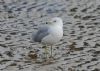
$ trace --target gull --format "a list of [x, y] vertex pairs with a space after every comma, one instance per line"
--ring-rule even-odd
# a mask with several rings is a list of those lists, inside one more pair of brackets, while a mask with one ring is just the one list
[[[47, 54], [47, 52], [46, 48], [47, 50], [47, 46], [51, 46], [51, 58], [52, 56], [52, 46], [61, 40], [63, 36], [63, 23], [62, 19], [58, 17], [53, 17], [55, 18], [52, 18], [47, 22], [46, 23], [44, 26], [39, 28], [37, 32], [33, 35], [32, 36], [32, 40], [36, 42], [38, 42], [44, 45], [45, 45], [45, 51]], [[46, 57], [47, 57], [47, 56], [46, 55]]]

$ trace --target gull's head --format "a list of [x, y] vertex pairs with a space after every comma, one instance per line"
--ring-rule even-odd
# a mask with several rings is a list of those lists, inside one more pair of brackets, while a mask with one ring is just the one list
[[62, 26], [63, 28], [63, 23], [62, 19], [58, 17], [55, 17], [51, 19], [48, 23], [49, 24], [58, 26]]

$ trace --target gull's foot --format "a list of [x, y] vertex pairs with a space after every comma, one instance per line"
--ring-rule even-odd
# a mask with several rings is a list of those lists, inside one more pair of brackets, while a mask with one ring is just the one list
[[56, 59], [52, 56], [50, 56], [49, 59], [54, 60]]

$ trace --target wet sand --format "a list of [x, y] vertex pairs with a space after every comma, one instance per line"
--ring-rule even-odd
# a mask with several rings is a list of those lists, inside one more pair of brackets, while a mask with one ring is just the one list
[[[6, 2], [4, 2], [1, 0], [0, 3], [0, 71], [100, 71], [100, 0], [3, 0]], [[51, 63], [49, 62], [45, 64], [44, 62], [43, 64], [44, 54], [44, 48], [42, 48], [42, 45], [37, 43], [32, 43], [30, 38], [33, 32], [37, 30], [38, 26], [45, 23], [49, 18], [56, 17], [54, 16], [58, 16], [62, 18], [64, 22], [64, 36], [60, 42], [55, 45], [53, 49], [53, 53], [55, 60]], [[50, 51], [49, 47], [48, 50]]]

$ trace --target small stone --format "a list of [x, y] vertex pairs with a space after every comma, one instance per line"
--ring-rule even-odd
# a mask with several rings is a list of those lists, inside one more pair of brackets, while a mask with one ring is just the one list
[[34, 51], [30, 51], [28, 54], [28, 58], [29, 57], [32, 59], [37, 59], [37, 55]]

